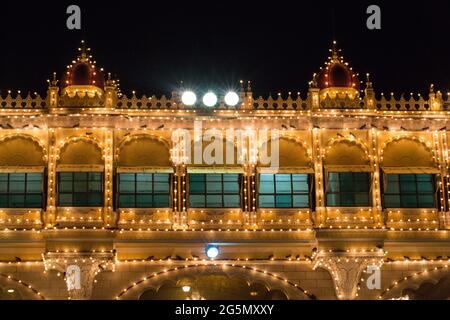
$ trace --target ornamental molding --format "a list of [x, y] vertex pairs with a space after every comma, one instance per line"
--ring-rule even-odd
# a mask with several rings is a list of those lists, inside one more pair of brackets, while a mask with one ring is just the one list
[[329, 272], [335, 285], [336, 296], [341, 300], [352, 300], [356, 298], [357, 294], [358, 283], [362, 273], [368, 266], [375, 266], [379, 268], [382, 266], [384, 260], [385, 252], [381, 249], [376, 250], [357, 252], [344, 252], [322, 251], [316, 254], [313, 259], [314, 265], [313, 269], [322, 268]]
[[87, 300], [91, 298], [95, 278], [98, 273], [105, 271], [114, 271], [115, 265], [115, 254], [110, 252], [106, 253], [71, 253], [49, 252], [43, 255], [43, 258], [45, 270], [54, 270], [64, 274], [64, 279], [66, 283], [69, 297], [70, 300]]

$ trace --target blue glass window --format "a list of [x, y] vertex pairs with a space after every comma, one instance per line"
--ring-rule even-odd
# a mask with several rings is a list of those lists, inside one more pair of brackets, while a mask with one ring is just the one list
[[238, 208], [241, 206], [240, 201], [240, 174], [189, 174], [189, 206], [192, 208]]
[[0, 208], [42, 208], [44, 203], [43, 199], [44, 195], [43, 190], [43, 173], [0, 173]]
[[383, 202], [385, 208], [435, 208], [435, 182], [434, 175], [430, 174], [387, 174], [383, 177], [387, 180], [385, 184], [385, 189], [383, 193]]
[[120, 208], [166, 208], [170, 207], [170, 174], [160, 173], [121, 173], [119, 176], [118, 199]]
[[309, 174], [260, 174], [259, 177], [258, 203], [260, 208], [308, 208], [310, 203], [309, 198]]
[[75, 207], [98, 207], [103, 205], [103, 172], [60, 172], [58, 175], [58, 206]]
[[328, 181], [326, 193], [326, 205], [332, 207], [358, 207], [362, 206], [365, 207], [370, 206], [371, 202], [370, 195], [370, 173], [364, 172], [328, 172]]

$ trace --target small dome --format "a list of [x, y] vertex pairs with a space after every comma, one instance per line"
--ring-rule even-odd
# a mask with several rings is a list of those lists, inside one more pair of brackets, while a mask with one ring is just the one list
[[331, 50], [332, 54], [325, 66], [319, 73], [316, 79], [316, 83], [317, 87], [321, 90], [331, 88], [351, 88], [359, 91], [359, 81], [357, 76], [348, 65], [348, 64], [344, 62], [343, 58], [338, 56], [338, 51], [336, 47], [336, 42], [333, 42], [333, 46]]
[[81, 52], [76, 61], [69, 65], [62, 79], [61, 84], [61, 88], [63, 92], [75, 90], [80, 91], [86, 90], [87, 91], [93, 91], [94, 87], [100, 94], [103, 90], [105, 85], [105, 80], [103, 72], [97, 68], [91, 58], [87, 53], [89, 49], [86, 49], [84, 46], [84, 42], [82, 42], [83, 48], [79, 49]]

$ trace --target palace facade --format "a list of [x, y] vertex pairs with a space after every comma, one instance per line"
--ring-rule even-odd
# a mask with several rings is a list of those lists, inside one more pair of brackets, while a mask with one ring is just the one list
[[[221, 95], [215, 103], [183, 103], [182, 92], [175, 92], [169, 97], [122, 95], [116, 82], [96, 67], [87, 49], [81, 49], [78, 58], [69, 65], [60, 81], [54, 76], [49, 85], [46, 97], [8, 94], [0, 99], [0, 299], [406, 299], [447, 299], [450, 295], [450, 182], [449, 177], [450, 101], [431, 86], [427, 96], [396, 96], [377, 93], [369, 78], [362, 84], [333, 44], [327, 63], [312, 78], [305, 98], [296, 93], [265, 98], [253, 96], [250, 83], [241, 83], [236, 106], [227, 104]], [[173, 134], [178, 128], [193, 133], [196, 120], [201, 122], [204, 129], [214, 129], [223, 139], [223, 146], [234, 151], [224, 165], [187, 162], [186, 152], [194, 152], [195, 138], [183, 145], [174, 143]], [[239, 141], [225, 133], [230, 129], [251, 130], [278, 129], [279, 167], [274, 169], [261, 163], [260, 152], [269, 142], [253, 143], [250, 134]], [[204, 152], [211, 144], [204, 139], [199, 146]]]

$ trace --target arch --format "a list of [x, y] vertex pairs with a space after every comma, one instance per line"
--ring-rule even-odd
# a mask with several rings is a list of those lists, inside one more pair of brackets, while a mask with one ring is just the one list
[[0, 140], [0, 166], [41, 166], [45, 165], [46, 159], [46, 153], [45, 149], [36, 138], [30, 135], [20, 134], [12, 134], [4, 137]]
[[[244, 163], [244, 159], [238, 159], [238, 146], [234, 142], [227, 139], [224, 135], [220, 133], [222, 142], [222, 163], [211, 164], [214, 166], [239, 166]], [[204, 158], [205, 150], [211, 148], [215, 140], [211, 139], [211, 141], [207, 141], [203, 140], [203, 135], [200, 139], [192, 140], [190, 147], [191, 148], [190, 153], [190, 163], [187, 165], [198, 166], [211, 166], [206, 163]], [[195, 146], [200, 140], [202, 144], [201, 153], [201, 163], [196, 165], [195, 152]], [[227, 154], [228, 150], [233, 150], [233, 156], [232, 163], [228, 163], [227, 158]], [[241, 151], [241, 156], [245, 155]], [[210, 155], [212, 155], [214, 158], [216, 153]]]
[[381, 151], [382, 165], [392, 167], [432, 167], [436, 166], [432, 150], [422, 141], [421, 141], [416, 137], [402, 137], [389, 140], [384, 146]]
[[104, 165], [102, 150], [98, 142], [92, 139], [85, 137], [73, 137], [68, 139], [64, 145], [60, 149], [58, 160], [58, 164], [71, 165]]
[[120, 143], [117, 149], [117, 163], [119, 166], [130, 167], [140, 166], [155, 167], [159, 166], [164, 167], [172, 166], [170, 158], [170, 148], [168, 144], [165, 140], [146, 134], [136, 134], [138, 135], [133, 135], [126, 138]]
[[363, 144], [355, 139], [350, 139], [345, 138], [341, 139], [333, 139], [328, 145], [325, 151], [324, 156], [324, 163], [327, 165], [334, 165], [339, 166], [344, 165], [369, 165], [370, 163], [367, 150]]
[[[437, 289], [446, 288], [450, 282], [449, 265], [443, 265], [425, 269], [421, 271], [414, 272], [410, 274], [392, 282], [388, 287], [384, 289], [378, 297], [378, 299], [388, 299], [396, 296], [396, 294], [402, 296], [404, 292], [409, 291], [416, 292], [423, 289], [423, 284], [427, 283]], [[439, 278], [439, 274], [444, 271], [444, 276]], [[428, 278], [424, 278], [425, 275]], [[448, 293], [450, 295], [450, 289]]]
[[[284, 137], [278, 138], [279, 148], [279, 167], [312, 167], [312, 158], [308, 150], [305, 145], [302, 141], [290, 138]], [[266, 152], [270, 154], [272, 140], [268, 140], [259, 148], [258, 153], [261, 154], [263, 147], [267, 150]]]
[[[13, 276], [2, 273], [0, 273], [0, 279], [5, 280], [6, 282], [6, 286], [10, 287], [9, 286], [7, 282], [11, 281], [15, 286], [16, 287], [23, 287], [26, 289], [20, 293], [23, 298], [26, 295], [28, 299], [32, 299], [27, 296], [34, 297], [35, 297], [42, 300], [45, 300], [45, 298], [42, 294], [42, 293], [37, 290], [30, 284], [14, 277]], [[29, 294], [25, 294], [28, 292]]]
[[[280, 290], [284, 292], [288, 298], [295, 299], [303, 298], [310, 299], [316, 299], [316, 297], [303, 289], [295, 283], [276, 274], [258, 269], [254, 267], [250, 267], [227, 263], [216, 263], [212, 264], [204, 264], [186, 265], [178, 267], [174, 267], [157, 272], [152, 273], [149, 275], [134, 282], [116, 296], [116, 299], [120, 299], [132, 289], [145, 284], [148, 285], [147, 281], [153, 280], [163, 275], [167, 275], [173, 273], [176, 275], [191, 274], [197, 275], [206, 270], [209, 272], [212, 270], [212, 275], [215, 272], [223, 272], [227, 273], [239, 272], [243, 279], [246, 279], [252, 283], [267, 283], [265, 286], [275, 290]], [[150, 289], [156, 289], [153, 285]]]

